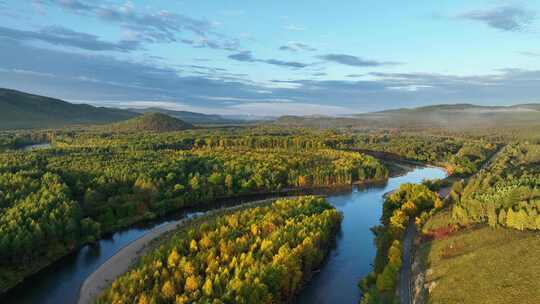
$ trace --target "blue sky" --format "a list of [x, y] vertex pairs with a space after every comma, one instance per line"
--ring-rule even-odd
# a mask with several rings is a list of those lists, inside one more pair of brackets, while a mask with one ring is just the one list
[[411, 1], [305, 0], [289, 1], [190, 1], [38, 0], [30, 1], [0, 0], [0, 86], [91, 104], [124, 107], [158, 106], [171, 109], [223, 114], [275, 115], [292, 114], [316, 114], [339, 115], [395, 108], [444, 103], [468, 103], [496, 105], [540, 102], [539, 82], [540, 78], [540, 1], [487, 1], [471, 0]]

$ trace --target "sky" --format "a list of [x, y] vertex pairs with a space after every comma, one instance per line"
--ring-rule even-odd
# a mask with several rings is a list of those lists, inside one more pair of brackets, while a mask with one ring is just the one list
[[540, 102], [540, 0], [519, 1], [481, 0], [340, 0], [251, 1], [191, 0], [116, 1], [111, 0], [0, 0], [0, 86], [63, 99], [71, 102], [129, 108], [155, 107], [215, 114], [268, 116], [289, 115], [343, 115], [396, 108], [448, 103], [470, 103], [484, 105], [503, 105]]

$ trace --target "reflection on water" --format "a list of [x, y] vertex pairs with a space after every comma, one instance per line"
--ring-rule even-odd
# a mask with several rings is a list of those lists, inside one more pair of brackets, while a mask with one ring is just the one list
[[332, 250], [326, 262], [322, 267], [320, 273], [311, 280], [299, 296], [297, 303], [315, 303], [319, 304], [332, 303], [357, 303], [360, 299], [360, 293], [356, 283], [371, 270], [371, 264], [375, 256], [376, 249], [373, 243], [373, 235], [370, 228], [377, 224], [382, 213], [383, 194], [393, 190], [403, 183], [418, 183], [425, 179], [433, 179], [442, 178], [447, 175], [443, 170], [436, 168], [418, 168], [403, 176], [392, 178], [384, 185], [354, 190], [346, 194], [331, 196], [327, 199], [343, 213], [344, 217], [341, 227], [341, 231], [336, 240], [336, 248]]
[[39, 144], [33, 144], [22, 147], [21, 150], [28, 151], [38, 150], [42, 149], [46, 149], [51, 147], [51, 144], [49, 143], [41, 143]]
[[[391, 179], [384, 185], [370, 187], [362, 189], [358, 188], [341, 194], [332, 194], [328, 196], [329, 201], [345, 214], [341, 230], [337, 239], [336, 246], [322, 270], [309, 284], [299, 298], [299, 303], [356, 303], [359, 298], [357, 280], [368, 272], [375, 253], [372, 235], [369, 228], [377, 223], [381, 213], [382, 195], [386, 192], [396, 188], [402, 183], [408, 182], [415, 183], [420, 182], [424, 179], [439, 178], [446, 176], [443, 170], [432, 168], [421, 168], [410, 172], [406, 175]], [[35, 275], [24, 282], [0, 299], [1, 304], [28, 304], [32, 303], [53, 304], [76, 303], [79, 289], [84, 280], [88, 276], [110, 257], [123, 247], [152, 229], [184, 216], [191, 216], [196, 213], [190, 213], [171, 216], [157, 222], [141, 225], [115, 233], [93, 245], [88, 245]]]

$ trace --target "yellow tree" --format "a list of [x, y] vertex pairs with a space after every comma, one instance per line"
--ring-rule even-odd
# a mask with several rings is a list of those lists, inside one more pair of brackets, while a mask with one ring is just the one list
[[173, 298], [174, 297], [176, 292], [175, 291], [174, 286], [169, 279], [168, 279], [162, 287], [161, 292], [164, 298], [169, 299]]
[[179, 262], [180, 257], [176, 249], [176, 248], [172, 250], [172, 251], [169, 255], [167, 261], [168, 266], [172, 268], [173, 268], [178, 265], [178, 260]]
[[191, 275], [186, 279], [185, 288], [186, 291], [191, 293], [197, 291], [199, 287], [200, 282], [198, 277], [197, 276]]

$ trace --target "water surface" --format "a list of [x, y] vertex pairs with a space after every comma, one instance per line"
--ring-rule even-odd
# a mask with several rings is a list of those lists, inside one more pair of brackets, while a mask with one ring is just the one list
[[49, 143], [40, 143], [38, 144], [31, 144], [20, 148], [20, 150], [29, 151], [39, 150], [51, 148], [53, 146]]
[[[370, 271], [375, 252], [372, 233], [369, 228], [377, 224], [382, 211], [382, 194], [395, 189], [402, 183], [418, 183], [425, 179], [443, 178], [446, 174], [443, 170], [435, 168], [418, 168], [403, 176], [392, 178], [384, 185], [374, 186], [363, 189], [356, 188], [349, 193], [328, 196], [329, 201], [344, 214], [341, 231], [336, 241], [336, 246], [319, 272], [300, 295], [298, 303], [357, 303], [360, 297], [357, 285], [358, 280]], [[87, 245], [28, 279], [0, 299], [1, 304], [62, 304], [76, 303], [79, 289], [86, 278], [103, 263], [123, 247], [154, 228], [184, 216], [191, 216], [193, 212], [169, 217], [156, 222], [140, 225], [121, 231], [101, 240], [95, 245]]]
[[397, 189], [403, 183], [419, 183], [426, 179], [434, 179], [443, 178], [447, 175], [444, 170], [437, 168], [416, 168], [405, 175], [389, 179], [385, 185], [353, 190], [352, 192], [340, 195], [328, 197], [329, 202], [342, 212], [344, 216], [340, 232], [336, 241], [336, 248], [331, 252], [327, 261], [322, 267], [320, 273], [312, 279], [301, 293], [297, 302], [303, 304], [311, 303], [322, 304], [348, 303], [355, 304], [360, 300], [361, 295], [357, 284], [359, 280], [371, 271], [371, 265], [377, 252], [373, 242], [373, 235], [370, 228], [378, 224], [382, 213], [383, 195], [387, 192]]

